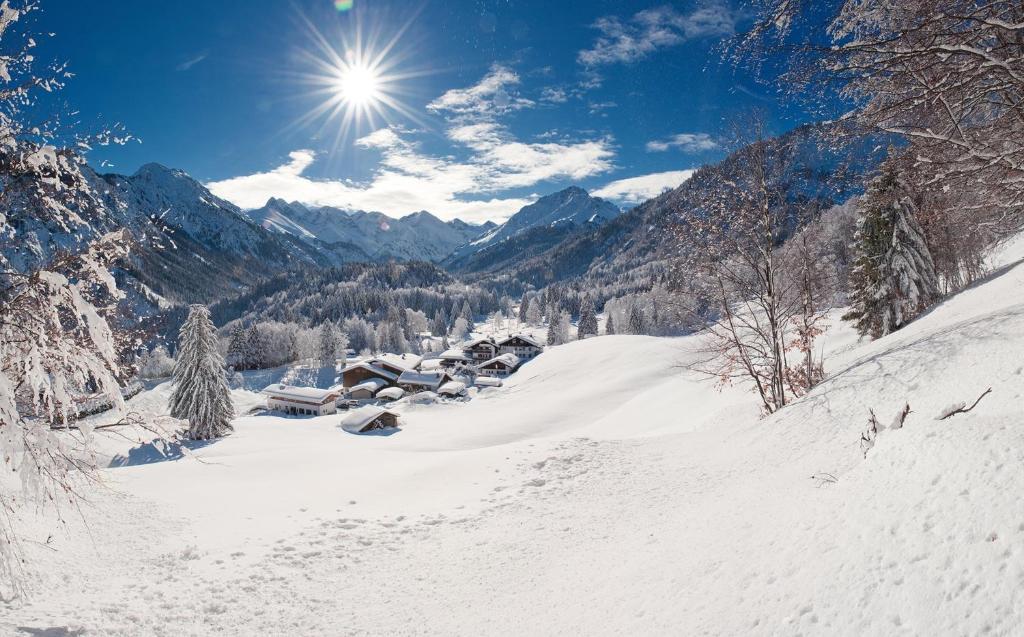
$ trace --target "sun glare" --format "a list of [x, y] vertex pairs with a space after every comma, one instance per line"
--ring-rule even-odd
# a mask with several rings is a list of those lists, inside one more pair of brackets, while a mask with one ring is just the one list
[[402, 96], [408, 94], [407, 81], [431, 73], [428, 69], [415, 70], [408, 68], [414, 48], [399, 45], [412, 19], [385, 38], [385, 29], [367, 28], [357, 19], [343, 23], [348, 27], [327, 35], [306, 18], [310, 42], [301, 51], [310, 69], [300, 75], [300, 80], [312, 89], [305, 97], [316, 101], [316, 105], [292, 125], [300, 127], [320, 120], [321, 132], [333, 136], [335, 147], [340, 148], [350, 139], [403, 119], [423, 126], [422, 117], [403, 103]]
[[375, 103], [380, 97], [379, 89], [380, 79], [373, 70], [364, 66], [350, 65], [340, 71], [337, 86], [338, 96], [347, 103], [360, 106]]

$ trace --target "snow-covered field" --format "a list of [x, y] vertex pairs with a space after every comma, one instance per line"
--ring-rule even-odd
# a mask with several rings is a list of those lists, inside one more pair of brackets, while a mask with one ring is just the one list
[[[1024, 240], [1001, 252], [994, 275], [942, 304], [904, 330], [876, 342], [859, 342], [849, 328], [834, 321], [827, 342], [829, 379], [808, 396], [769, 419], [759, 419], [754, 398], [737, 387], [721, 392], [681, 368], [693, 351], [693, 340], [612, 335], [552, 348], [505, 382], [465, 403], [403, 406], [401, 430], [388, 436], [354, 436], [338, 429], [339, 415], [308, 419], [255, 415], [239, 417], [233, 436], [193, 451], [195, 457], [113, 467], [103, 473], [107, 483], [65, 533], [24, 544], [35, 573], [30, 601], [0, 608], [0, 632], [15, 634], [611, 634], [1011, 635], [1024, 633], [1024, 262]], [[903, 429], [882, 432], [865, 458], [858, 444], [871, 407], [885, 424], [906, 401], [912, 410]], [[988, 386], [993, 390], [972, 412], [939, 422], [934, 418], [950, 403], [973, 400]], [[164, 384], [132, 400], [160, 404], [170, 391]], [[240, 414], [259, 401], [251, 392], [235, 391]], [[110, 454], [129, 455], [111, 441]]]

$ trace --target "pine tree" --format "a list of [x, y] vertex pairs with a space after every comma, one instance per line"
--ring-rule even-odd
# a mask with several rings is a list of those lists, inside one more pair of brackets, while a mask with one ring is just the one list
[[249, 329], [247, 335], [245, 362], [244, 364], [246, 369], [263, 369], [265, 358], [265, 341], [261, 332], [258, 326], [254, 324]]
[[939, 285], [933, 262], [921, 229], [915, 218], [915, 207], [912, 195], [901, 183], [894, 162], [888, 161], [883, 166], [882, 173], [873, 181], [858, 206], [861, 217], [856, 237], [854, 270], [851, 275], [851, 310], [843, 318], [854, 322], [859, 334], [878, 338], [902, 327], [939, 298]]
[[628, 326], [630, 333], [640, 335], [646, 333], [646, 324], [644, 318], [643, 312], [638, 304], [633, 304], [630, 311]]
[[549, 345], [556, 345], [561, 344], [558, 334], [558, 327], [556, 319], [552, 318], [548, 324], [548, 329], [546, 337], [546, 343]]
[[577, 335], [578, 339], [582, 339], [589, 335], [598, 335], [598, 325], [593, 303], [589, 296], [585, 296], [581, 302], [580, 312], [577, 330]]
[[520, 324], [526, 324], [528, 321], [528, 312], [530, 304], [529, 298], [526, 292], [524, 292], [519, 308], [518, 316]]
[[605, 331], [606, 335], [613, 335], [616, 333], [615, 330], [614, 322], [612, 313], [609, 310], [608, 313], [606, 322]]
[[459, 315], [462, 318], [466, 319], [467, 323], [471, 326], [473, 325], [474, 321], [473, 319], [474, 315], [468, 300], [463, 303], [461, 311]]
[[247, 334], [240, 322], [235, 324], [232, 330], [227, 351], [226, 364], [237, 370], [242, 370], [246, 369], [248, 346]]
[[224, 362], [218, 350], [217, 336], [207, 308], [202, 305], [191, 305], [188, 317], [180, 329], [178, 355], [173, 374], [174, 388], [169, 402], [171, 417], [189, 421], [188, 437], [194, 440], [206, 440], [224, 436], [233, 430], [231, 423], [234, 413], [224, 368]]

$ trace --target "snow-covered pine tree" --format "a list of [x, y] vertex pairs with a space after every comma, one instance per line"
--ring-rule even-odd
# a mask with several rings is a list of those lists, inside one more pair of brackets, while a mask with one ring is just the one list
[[237, 370], [245, 370], [248, 357], [248, 334], [239, 321], [232, 329], [227, 350], [226, 359], [226, 364], [231, 367]]
[[916, 220], [913, 194], [901, 183], [895, 160], [884, 163], [880, 174], [871, 183], [858, 205], [860, 217], [856, 238], [854, 267], [851, 276], [851, 310], [842, 318], [853, 321], [859, 333], [878, 338], [902, 327], [939, 298], [939, 286], [933, 262], [920, 227]]
[[468, 300], [463, 303], [459, 316], [465, 319], [470, 326], [474, 323], [473, 319], [474, 315], [472, 309]]
[[521, 300], [518, 313], [518, 317], [520, 324], [526, 324], [528, 321], [528, 312], [530, 304], [530, 300], [528, 294], [524, 292]]
[[598, 331], [598, 325], [593, 303], [589, 296], [584, 296], [581, 302], [580, 312], [577, 329], [577, 335], [578, 339], [582, 339], [590, 335], [597, 335]]
[[325, 321], [321, 326], [320, 330], [319, 347], [319, 358], [320, 362], [323, 367], [333, 367], [336, 363], [337, 359], [338, 341], [338, 332], [332, 321]]
[[530, 325], [540, 325], [543, 319], [542, 314], [542, 305], [539, 297], [535, 297], [529, 301], [526, 317], [526, 323]]
[[613, 315], [611, 311], [607, 311], [608, 309], [606, 307], [607, 315], [605, 330], [606, 335], [613, 335], [616, 333], [615, 330]]
[[462, 317], [457, 317], [454, 323], [451, 332], [451, 338], [456, 341], [463, 341], [470, 330], [470, 327], [466, 320]]
[[548, 328], [546, 338], [547, 345], [556, 345], [561, 344], [558, 334], [558, 330], [557, 319], [553, 319], [548, 322]]
[[218, 350], [216, 332], [208, 310], [204, 305], [191, 305], [188, 317], [180, 329], [178, 355], [173, 374], [174, 387], [169, 403], [171, 417], [189, 421], [188, 438], [195, 440], [208, 440], [226, 435], [234, 429], [230, 422], [235, 414], [229, 391], [223, 360]]

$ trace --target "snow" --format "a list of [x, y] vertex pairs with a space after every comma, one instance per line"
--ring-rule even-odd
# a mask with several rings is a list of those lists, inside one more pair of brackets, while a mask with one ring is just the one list
[[[755, 398], [739, 386], [716, 391], [711, 382], [683, 371], [700, 337], [605, 336], [548, 348], [503, 383], [465, 402], [396, 404], [403, 430], [391, 436], [350, 436], [337, 429], [337, 415], [290, 421], [269, 414], [237, 417], [231, 437], [191, 449], [191, 457], [163, 461], [136, 450], [134, 462], [105, 471], [106, 488], [93, 491], [82, 520], [70, 518], [67, 532], [25, 543], [36, 593], [27, 603], [0, 606], [0, 633], [150, 634], [419, 634], [538, 634], [849, 634], [1020, 634], [1024, 623], [1024, 525], [1019, 498], [1024, 489], [1024, 240], [1016, 239], [992, 259], [994, 273], [885, 339], [863, 341], [835, 318], [825, 339], [826, 382], [770, 418], [760, 419]], [[857, 443], [872, 408], [884, 424], [908, 402], [912, 410], [901, 429], [883, 429], [865, 458]], [[971, 411], [940, 422], [933, 417], [953, 401], [971, 402], [989, 386], [993, 391]], [[170, 394], [166, 383], [129, 400], [129, 407], [157, 406]], [[259, 402], [258, 393], [234, 391], [237, 414]], [[357, 584], [364, 591], [387, 591], [370, 599], [337, 593]], [[107, 453], [127, 455], [128, 449], [111, 436]]]
[[390, 413], [385, 409], [377, 406], [367, 405], [352, 411], [342, 418], [339, 426], [345, 431], [351, 433], [361, 433], [364, 427], [383, 414]]
[[440, 386], [437, 393], [440, 395], [451, 396], [457, 396], [463, 394], [466, 390], [466, 384], [460, 381], [449, 381]]
[[405, 394], [404, 390], [399, 387], [388, 387], [377, 392], [376, 397], [380, 399], [396, 400], [402, 398]]
[[388, 383], [380, 378], [371, 378], [350, 388], [350, 392], [365, 390], [373, 393], [382, 388]]
[[280, 398], [309, 399], [321, 402], [327, 399], [328, 397], [337, 393], [336, 391], [311, 387], [296, 387], [278, 383], [279, 384], [272, 384], [263, 389], [263, 393]]

